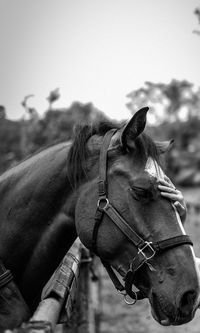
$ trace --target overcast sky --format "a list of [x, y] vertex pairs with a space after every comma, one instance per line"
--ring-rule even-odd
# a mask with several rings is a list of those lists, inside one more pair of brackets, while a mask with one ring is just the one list
[[193, 13], [195, 8], [200, 4], [199, 0], [0, 0], [0, 104], [5, 105], [9, 118], [20, 118], [24, 111], [20, 104], [25, 95], [31, 94], [35, 96], [30, 101], [30, 106], [35, 106], [41, 114], [48, 108], [46, 98], [51, 90], [59, 86], [62, 98], [54, 106], [68, 107], [75, 99], [84, 103], [91, 102], [110, 116], [118, 118], [127, 118], [129, 114], [125, 105], [127, 101], [126, 95], [132, 90], [140, 88], [145, 81], [160, 82], [170, 82], [172, 78], [180, 80], [185, 79], [200, 87], [200, 36], [191, 32], [198, 28], [197, 19]]

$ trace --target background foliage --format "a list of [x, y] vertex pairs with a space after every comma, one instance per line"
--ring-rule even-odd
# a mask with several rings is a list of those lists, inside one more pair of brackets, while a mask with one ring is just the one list
[[[146, 82], [144, 86], [137, 90], [130, 92], [127, 96], [129, 100], [127, 106], [133, 115], [139, 108], [148, 105], [150, 109], [149, 123], [147, 130], [156, 140], [164, 140], [175, 139], [173, 147], [168, 154], [166, 167], [168, 175], [178, 184], [183, 186], [200, 185], [200, 115], [199, 111], [200, 107], [200, 89], [194, 88], [191, 82], [185, 81], [172, 80], [169, 84]], [[51, 91], [47, 98], [49, 105], [48, 109], [41, 118], [36, 109], [28, 106], [28, 100], [32, 95], [25, 96], [22, 105], [26, 111], [24, 117], [17, 121], [7, 119], [5, 106], [0, 106], [0, 173], [25, 157], [46, 146], [71, 139], [73, 132], [74, 124], [81, 123], [96, 122], [102, 120], [107, 120], [106, 115], [94, 107], [93, 103], [83, 104], [79, 102], [75, 102], [68, 108], [54, 108], [53, 103], [60, 97], [59, 88]]]

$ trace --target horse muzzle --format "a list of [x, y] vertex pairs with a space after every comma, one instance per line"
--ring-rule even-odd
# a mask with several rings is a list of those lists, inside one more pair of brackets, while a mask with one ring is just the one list
[[152, 313], [154, 319], [164, 326], [175, 325], [181, 325], [191, 321], [193, 318], [198, 307], [198, 295], [196, 291], [188, 288], [187, 290], [183, 291], [181, 295], [180, 295], [175, 299], [171, 301], [166, 294], [164, 295], [153, 292], [149, 297], [150, 305], [151, 303]]

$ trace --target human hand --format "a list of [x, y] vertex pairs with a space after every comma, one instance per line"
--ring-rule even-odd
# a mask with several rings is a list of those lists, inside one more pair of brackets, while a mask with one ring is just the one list
[[182, 222], [184, 222], [186, 218], [187, 210], [185, 201], [183, 195], [181, 191], [176, 189], [176, 188], [167, 176], [165, 179], [161, 179], [160, 178], [158, 187], [161, 192], [161, 195], [166, 198], [172, 201], [173, 201], [174, 206], [176, 207], [179, 214], [181, 218]]

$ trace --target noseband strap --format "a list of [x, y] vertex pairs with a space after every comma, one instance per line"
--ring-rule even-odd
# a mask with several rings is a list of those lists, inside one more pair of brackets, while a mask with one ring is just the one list
[[193, 245], [193, 244], [188, 235], [180, 235], [156, 242], [150, 242], [146, 241], [137, 234], [117, 211], [109, 201], [107, 190], [107, 153], [111, 139], [116, 130], [117, 129], [112, 129], [105, 134], [100, 151], [99, 166], [99, 173], [98, 190], [99, 198], [97, 203], [97, 207], [95, 215], [95, 221], [92, 238], [92, 246], [93, 252], [97, 254], [97, 240], [99, 227], [103, 219], [104, 213], [111, 220], [134, 245], [139, 251], [130, 264], [130, 267], [125, 277], [125, 286], [122, 285], [109, 263], [102, 259], [101, 260], [109, 275], [117, 290], [121, 293], [125, 291], [132, 299], [141, 299], [147, 297], [141, 291], [133, 292], [132, 287], [134, 278], [134, 274], [140, 267], [151, 259], [157, 254], [175, 247], [186, 244]]

